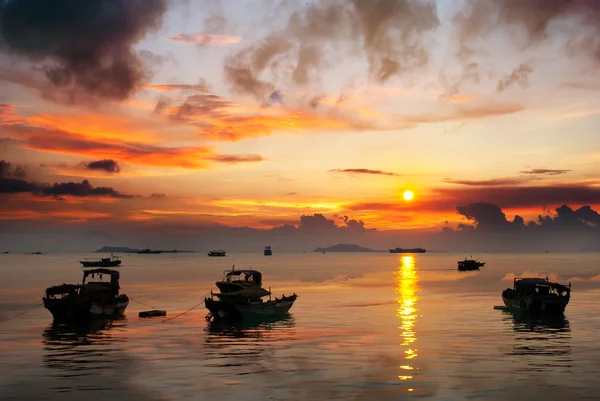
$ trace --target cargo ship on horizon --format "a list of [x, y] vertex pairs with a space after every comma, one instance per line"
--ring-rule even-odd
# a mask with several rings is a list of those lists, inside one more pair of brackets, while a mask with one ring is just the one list
[[389, 249], [389, 252], [392, 253], [426, 253], [426, 249], [422, 248], [401, 248], [397, 247], [393, 249]]

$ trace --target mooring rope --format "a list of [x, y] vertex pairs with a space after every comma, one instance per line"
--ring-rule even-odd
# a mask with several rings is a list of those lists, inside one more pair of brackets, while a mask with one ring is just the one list
[[189, 309], [173, 317], [169, 318], [166, 319], [161, 322], [163, 323], [170, 320], [174, 319], [187, 313], [191, 311], [204, 303], [204, 299], [203, 301]]
[[43, 303], [41, 303], [21, 313], [11, 317], [2, 321], [0, 321], [0, 324], [2, 324], [14, 319], [23, 315], [43, 305]]
[[155, 307], [142, 302], [136, 300], [131, 297], [127, 297], [130, 298], [128, 299], [139, 304], [149, 307], [153, 309], [157, 309]]

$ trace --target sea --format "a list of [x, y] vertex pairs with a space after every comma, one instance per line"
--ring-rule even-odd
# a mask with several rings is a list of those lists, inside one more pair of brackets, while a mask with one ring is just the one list
[[[0, 255], [0, 400], [221, 400], [546, 400], [597, 400], [600, 396], [600, 253], [557, 254], [478, 254], [472, 256], [487, 263], [479, 272], [458, 272], [456, 262], [470, 255], [439, 252], [411, 255], [380, 253], [276, 253], [263, 257], [262, 251], [216, 258], [201, 254], [122, 255], [121, 289], [131, 300], [123, 319], [89, 324], [53, 325], [51, 314], [40, 304], [46, 286], [80, 282], [83, 273], [78, 261], [94, 255]], [[275, 296], [299, 294], [289, 316], [276, 320], [240, 324], [207, 322], [203, 299], [230, 268], [252, 268], [263, 272], [263, 283]], [[517, 314], [493, 308], [502, 304], [501, 291], [512, 286], [514, 276], [546, 277], [572, 286], [572, 298], [563, 316], [551, 318]], [[154, 308], [167, 310], [167, 317], [139, 318], [138, 312]]]

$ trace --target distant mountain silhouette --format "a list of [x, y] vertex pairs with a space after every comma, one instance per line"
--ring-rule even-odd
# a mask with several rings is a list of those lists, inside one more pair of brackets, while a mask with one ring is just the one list
[[[126, 247], [110, 246], [105, 246], [93, 252], [97, 253], [137, 253], [141, 249], [130, 248]], [[193, 253], [196, 251], [185, 250], [181, 250], [173, 249], [171, 250], [160, 250], [161, 253]]]
[[110, 246], [103, 246], [103, 247], [93, 252], [98, 253], [135, 253], [139, 251], [139, 249], [130, 248], [126, 247]]
[[375, 250], [367, 248], [354, 244], [339, 244], [324, 248], [319, 247], [312, 252], [385, 252], [380, 250]]

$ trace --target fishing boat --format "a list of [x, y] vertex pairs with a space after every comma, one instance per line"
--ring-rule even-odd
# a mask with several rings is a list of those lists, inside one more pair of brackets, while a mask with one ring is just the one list
[[486, 262], [481, 262], [473, 259], [469, 259], [465, 258], [464, 260], [460, 261], [458, 261], [458, 270], [462, 271], [466, 271], [479, 270], [479, 268], [484, 266]]
[[403, 248], [395, 247], [397, 248], [389, 249], [390, 254], [391, 253], [426, 253], [426, 249], [422, 248]]
[[104, 258], [93, 260], [88, 260], [80, 261], [83, 267], [114, 267], [119, 266], [122, 262], [119, 258], [115, 256], [111, 256], [110, 258]]
[[[279, 298], [272, 299], [270, 290], [262, 288], [262, 275], [259, 271], [247, 269], [241, 270], [235, 270], [235, 265], [230, 271], [226, 271], [223, 279], [215, 283], [220, 292], [211, 291], [210, 296], [205, 298], [205, 306], [210, 312], [208, 318], [237, 318], [248, 319], [262, 317], [282, 316], [287, 314], [298, 296], [294, 293], [291, 297], [283, 295]], [[268, 297], [267, 301], [262, 299]]]
[[272, 255], [272, 251], [271, 246], [265, 246], [264, 251], [264, 256], [270, 256]]
[[[119, 294], [119, 279], [120, 275], [117, 270], [104, 268], [84, 270], [82, 284], [64, 284], [50, 287], [45, 290], [46, 296], [42, 298], [45, 307], [52, 313], [54, 320], [96, 318], [111, 318], [121, 316], [128, 305], [129, 299], [126, 294]], [[103, 275], [109, 276], [111, 281], [102, 281]], [[90, 275], [93, 280], [97, 277], [99, 281], [86, 281]]]
[[542, 278], [521, 278], [515, 277], [513, 281], [513, 288], [507, 288], [502, 293], [502, 298], [506, 307], [510, 309], [525, 310], [537, 312], [546, 312], [563, 313], [570, 299], [571, 283], [567, 286], [549, 281], [548, 277]]
[[222, 257], [226, 256], [226, 251], [224, 250], [213, 250], [209, 252], [208, 251], [208, 256], [213, 257]]

